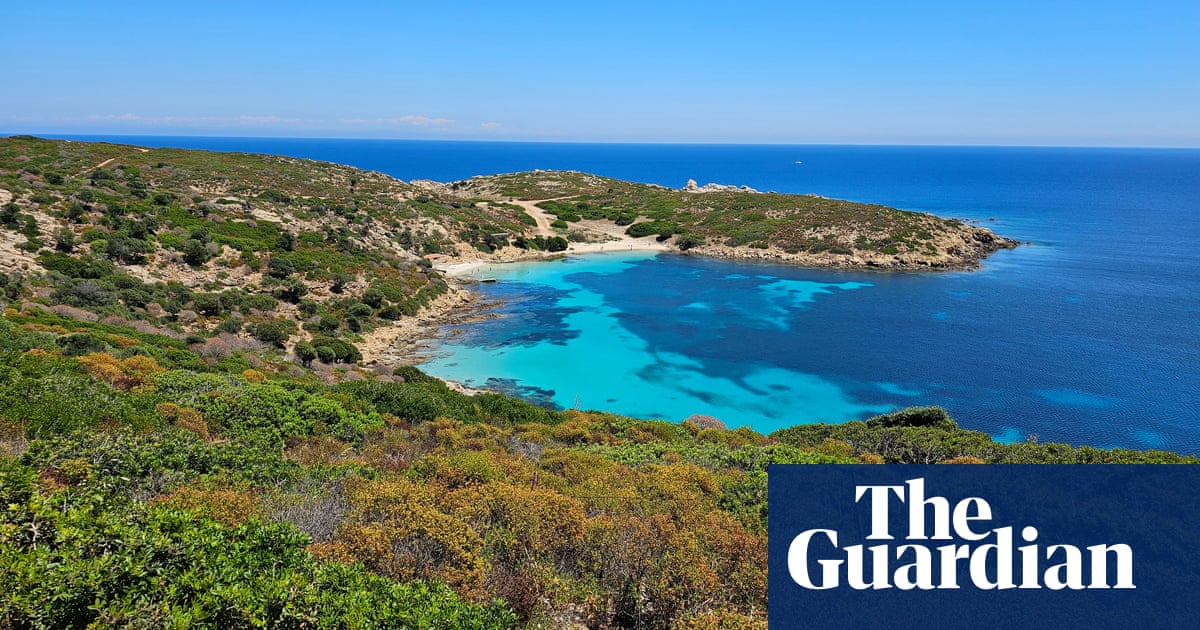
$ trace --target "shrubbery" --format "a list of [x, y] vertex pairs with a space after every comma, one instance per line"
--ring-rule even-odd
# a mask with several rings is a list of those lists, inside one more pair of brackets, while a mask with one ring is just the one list
[[260, 341], [273, 345], [279, 348], [283, 348], [290, 337], [295, 331], [295, 324], [292, 320], [277, 319], [255, 322], [247, 328], [253, 336]]
[[679, 225], [673, 223], [664, 221], [649, 221], [630, 225], [625, 232], [630, 236], [635, 237], [642, 237], [654, 235], [666, 236], [670, 236], [680, 231]]
[[224, 525], [190, 512], [134, 503], [96, 491], [67, 502], [64, 494], [44, 495], [38, 490], [32, 469], [0, 463], [0, 482], [8, 509], [0, 518], [6, 534], [0, 542], [0, 599], [5, 626], [17, 627], [165, 626], [226, 628], [257, 627], [418, 627], [505, 628], [516, 620], [504, 606], [468, 604], [442, 585], [400, 584], [365, 572], [362, 568], [316, 561], [304, 548], [309, 539], [289, 525], [252, 520], [239, 525]]
[[337, 362], [342, 363], [357, 363], [363, 358], [356, 346], [344, 340], [324, 335], [317, 335], [312, 338], [311, 343], [322, 362], [329, 363]]

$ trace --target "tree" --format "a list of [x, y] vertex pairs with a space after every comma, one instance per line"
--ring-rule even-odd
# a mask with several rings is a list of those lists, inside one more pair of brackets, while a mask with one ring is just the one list
[[16, 226], [20, 208], [16, 203], [10, 202], [4, 205], [0, 210], [0, 223], [11, 227]]
[[73, 202], [68, 208], [66, 212], [66, 217], [71, 223], [76, 224], [81, 223], [81, 221], [86, 212], [85, 207], [79, 203]]
[[356, 363], [362, 359], [360, 351], [352, 344], [344, 340], [324, 335], [315, 335], [311, 341], [321, 361], [327, 363], [339, 362], [348, 363]]

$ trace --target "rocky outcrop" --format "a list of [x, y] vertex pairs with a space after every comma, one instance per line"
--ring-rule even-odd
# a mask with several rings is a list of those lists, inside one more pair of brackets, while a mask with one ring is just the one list
[[724, 192], [737, 192], [758, 193], [759, 191], [744, 185], [740, 186], [728, 185], [713, 183], [709, 183], [699, 187], [695, 179], [689, 179], [682, 190], [686, 192], [695, 193]]

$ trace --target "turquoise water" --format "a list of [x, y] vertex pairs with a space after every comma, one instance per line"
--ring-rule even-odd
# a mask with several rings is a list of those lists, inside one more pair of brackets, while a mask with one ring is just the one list
[[[589, 289], [587, 284], [605, 276], [618, 277], [638, 263], [652, 262], [657, 255], [639, 252], [575, 257], [552, 262], [493, 265], [474, 272], [474, 277], [500, 280], [499, 289], [486, 289], [488, 297], [508, 301], [498, 322], [459, 329], [422, 368], [432, 374], [472, 386], [505, 389], [547, 405], [562, 408], [599, 409], [635, 417], [680, 420], [698, 412], [767, 431], [795, 424], [799, 410], [808, 418], [836, 421], [885, 411], [889, 406], [852, 401], [837, 385], [816, 375], [762, 363], [735, 375], [714, 373], [693, 356], [656, 346], [624, 327], [623, 319], [654, 314], [618, 309], [602, 294]], [[748, 325], [785, 334], [791, 330], [791, 314], [823, 300], [870, 285], [862, 282], [828, 283], [760, 276], [756, 291], [739, 293], [736, 302], [708, 302], [702, 294], [673, 313], [679, 325], [730, 310]], [[722, 280], [732, 285], [752, 278], [732, 272]], [[523, 307], [541, 311], [541, 316], [523, 317]], [[536, 383], [535, 389], [521, 389], [517, 383]]]
[[[498, 281], [476, 285], [484, 299], [500, 303], [496, 319], [442, 330], [442, 342], [421, 368], [439, 377], [508, 393], [551, 407], [603, 410], [632, 416], [680, 421], [695, 413], [714, 416], [731, 426], [747, 426], [766, 432], [806, 422], [858, 419], [904, 406], [932, 404], [946, 406], [965, 426], [990, 433], [1000, 441], [1018, 441], [1037, 434], [1038, 439], [1109, 446], [1185, 449], [1194, 436], [1194, 399], [1186, 389], [1195, 373], [1171, 368], [1171, 360], [1185, 361], [1195, 348], [1165, 344], [1155, 350], [1143, 345], [1150, 338], [1168, 339], [1178, 331], [1123, 330], [1125, 338], [1098, 342], [1116, 305], [1096, 306], [1095, 288], [1072, 286], [1054, 292], [1025, 276], [1045, 252], [1031, 247], [1004, 253], [983, 271], [939, 274], [839, 272], [651, 253], [603, 254], [481, 268], [473, 275]], [[1057, 323], [1076, 321], [1074, 330]]]

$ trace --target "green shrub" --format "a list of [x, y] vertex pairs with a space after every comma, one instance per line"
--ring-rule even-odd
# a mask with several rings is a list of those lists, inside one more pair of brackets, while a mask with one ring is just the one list
[[298, 309], [301, 315], [305, 317], [311, 317], [317, 314], [320, 309], [320, 303], [311, 299], [301, 299], [298, 304]]
[[212, 257], [206, 244], [200, 240], [194, 239], [188, 239], [184, 241], [182, 250], [184, 262], [193, 267], [199, 267], [204, 265]]
[[933, 406], [912, 407], [873, 417], [865, 421], [868, 427], [917, 427], [930, 426], [950, 430], [957, 429], [958, 425], [950, 417], [944, 408]]
[[251, 294], [243, 297], [240, 303], [240, 309], [250, 310], [251, 309], [266, 312], [274, 311], [278, 307], [279, 301], [275, 297], [265, 294]]
[[302, 297], [308, 293], [308, 288], [304, 282], [294, 277], [290, 277], [284, 280], [283, 284], [272, 292], [273, 297], [289, 303], [298, 303]]
[[54, 234], [55, 249], [60, 252], [67, 253], [73, 252], [75, 248], [75, 236], [73, 231], [69, 228], [59, 228]]
[[385, 297], [384, 293], [377, 288], [371, 288], [364, 292], [360, 299], [362, 303], [373, 309], [378, 309], [382, 307], [384, 303]]
[[193, 295], [193, 308], [199, 313], [206, 316], [216, 316], [222, 312], [221, 300], [219, 294], [207, 293], [197, 293]]
[[[362, 357], [358, 349], [352, 344], [344, 340], [323, 335], [315, 335], [311, 342], [322, 361], [328, 363], [333, 362], [354, 363], [361, 361]], [[331, 361], [326, 357], [333, 357]], [[322, 352], [322, 348], [327, 349]]]
[[30, 469], [2, 473], [5, 484], [17, 487], [15, 509], [4, 514], [0, 526], [17, 534], [0, 541], [0, 581], [7, 585], [0, 593], [6, 626], [73, 628], [94, 627], [317, 628], [460, 628], [471, 630], [512, 627], [518, 619], [501, 604], [467, 604], [444, 585], [419, 583], [401, 584], [366, 572], [362, 567], [319, 562], [305, 550], [310, 539], [290, 525], [253, 520], [237, 525], [220, 524], [197, 513], [160, 506], [134, 504], [118, 496], [92, 492], [70, 502], [61, 496], [36, 496]]
[[241, 331], [244, 321], [241, 317], [230, 317], [223, 320], [215, 327], [216, 332], [223, 333], [236, 334]]
[[300, 416], [315, 427], [317, 432], [327, 434], [341, 441], [351, 443], [360, 443], [370, 430], [384, 426], [379, 414], [366, 414], [349, 411], [336, 401], [322, 396], [309, 396], [300, 407]]
[[681, 251], [686, 251], [695, 247], [703, 246], [706, 243], [704, 237], [692, 234], [683, 234], [678, 237], [676, 244]]
[[122, 429], [109, 433], [87, 430], [47, 435], [33, 441], [21, 459], [22, 463], [40, 469], [63, 468], [65, 463], [86, 462], [92, 481], [107, 488], [138, 495], [154, 494], [171, 485], [208, 477], [220, 477], [232, 482], [271, 483], [292, 478], [299, 469], [298, 465], [284, 458], [279, 450], [262, 449], [239, 443], [208, 443], [190, 431], [175, 426], [152, 432]]
[[106, 343], [98, 338], [88, 333], [72, 333], [72, 334], [61, 336], [55, 340], [56, 344], [61, 349], [64, 356], [80, 356], [96, 352], [104, 352], [108, 347]]
[[370, 305], [360, 302], [358, 302], [350, 306], [347, 310], [347, 314], [350, 316], [360, 318], [369, 318], [373, 313], [373, 309]]
[[27, 371], [12, 371], [5, 375], [6, 381], [0, 389], [0, 415], [5, 421], [24, 426], [26, 435], [32, 438], [53, 436], [103, 423], [126, 424], [145, 428], [153, 425], [155, 421], [152, 408], [147, 400], [115, 390], [86, 375], [64, 371], [59, 368], [52, 372], [43, 374]]
[[680, 230], [679, 226], [673, 223], [665, 221], [650, 221], [633, 224], [629, 226], [626, 231], [629, 236], [636, 237], [643, 237], [652, 235], [669, 236], [676, 233]]
[[55, 271], [71, 278], [99, 279], [108, 277], [114, 274], [116, 269], [112, 262], [93, 256], [89, 254], [76, 258], [63, 253], [51, 253], [47, 252], [38, 256], [38, 260], [47, 270]]
[[295, 324], [290, 320], [276, 319], [256, 322], [250, 325], [248, 329], [252, 336], [264, 343], [271, 344], [282, 349], [291, 335], [295, 330]]
[[306, 395], [269, 384], [244, 384], [214, 392], [208, 396], [194, 398], [191, 402], [203, 415], [206, 420], [224, 435], [252, 446], [267, 448], [282, 448], [287, 438], [310, 435], [313, 427], [312, 419], [303, 417], [300, 410]]
[[297, 244], [297, 237], [295, 233], [291, 232], [281, 232], [275, 243], [276, 248], [282, 249], [286, 251], [294, 251]]
[[294, 264], [290, 261], [284, 258], [276, 257], [272, 257], [269, 261], [267, 267], [267, 274], [271, 277], [278, 279], [282, 279], [286, 278], [295, 272]]

